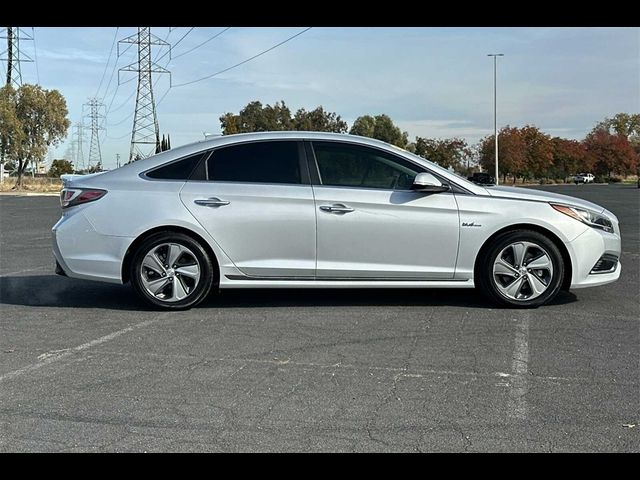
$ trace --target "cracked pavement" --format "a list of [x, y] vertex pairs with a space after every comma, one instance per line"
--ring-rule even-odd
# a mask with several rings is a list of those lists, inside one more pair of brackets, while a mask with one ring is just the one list
[[[146, 310], [129, 287], [82, 281], [55, 276], [48, 232], [59, 216], [58, 198], [0, 196], [0, 451], [262, 451], [392, 451], [413, 452], [458, 451], [640, 451], [640, 225], [640, 191], [634, 186], [546, 186], [547, 190], [578, 196], [601, 204], [619, 216], [623, 233], [622, 279], [611, 285], [561, 294], [553, 304], [533, 311], [495, 309], [473, 290], [309, 290], [243, 290], [222, 292], [191, 311], [166, 314]], [[514, 358], [524, 337], [528, 356], [527, 364], [514, 371]], [[513, 397], [517, 394], [524, 418], [513, 415]], [[518, 321], [527, 320], [527, 335], [518, 335]]]

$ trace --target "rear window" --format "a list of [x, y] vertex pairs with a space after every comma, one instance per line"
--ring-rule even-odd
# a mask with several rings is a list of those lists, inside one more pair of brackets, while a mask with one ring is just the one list
[[185, 180], [189, 179], [193, 171], [203, 158], [209, 154], [209, 152], [201, 152], [196, 154], [195, 154], [159, 167], [146, 173], [147, 177], [155, 179], [176, 180]]
[[300, 166], [297, 141], [266, 141], [230, 146], [214, 151], [208, 162], [208, 180], [213, 181], [263, 183], [301, 184]]

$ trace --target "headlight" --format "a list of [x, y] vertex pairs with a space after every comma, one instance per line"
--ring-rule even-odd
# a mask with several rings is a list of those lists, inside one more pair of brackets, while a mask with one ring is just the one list
[[588, 210], [580, 208], [551, 203], [552, 208], [573, 218], [591, 227], [603, 230], [610, 233], [614, 233], [613, 225], [610, 219], [605, 215]]

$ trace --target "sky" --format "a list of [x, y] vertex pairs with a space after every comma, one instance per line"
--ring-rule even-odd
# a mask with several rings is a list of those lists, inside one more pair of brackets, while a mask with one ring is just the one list
[[[152, 28], [153, 34], [173, 45], [170, 60], [166, 47], [152, 47], [159, 65], [171, 71], [171, 85], [168, 73], [153, 75], [153, 86], [161, 135], [170, 133], [172, 147], [204, 139], [204, 133], [220, 134], [219, 116], [227, 112], [236, 113], [250, 101], [258, 100], [267, 105], [283, 99], [290, 109], [323, 107], [338, 114], [351, 125], [359, 115], [386, 113], [413, 139], [416, 135], [433, 138], [460, 137], [472, 144], [493, 132], [493, 59], [487, 53], [504, 53], [498, 60], [498, 126], [534, 125], [552, 135], [581, 140], [598, 121], [621, 112], [640, 113], [640, 28], [533, 28], [413, 28], [315, 27], [259, 57], [219, 75], [187, 85], [181, 85], [233, 66], [302, 31], [307, 27], [218, 27], [164, 27]], [[57, 89], [66, 97], [71, 123], [89, 122], [84, 104], [94, 95], [105, 104], [106, 121], [100, 135], [102, 160], [105, 168], [115, 168], [117, 153], [124, 164], [129, 154], [137, 83], [135, 73], [117, 70], [137, 61], [136, 49], [125, 43], [119, 45], [120, 57], [114, 42], [135, 34], [136, 27], [20, 27], [36, 41], [22, 41], [21, 48], [34, 62], [21, 64], [23, 83], [39, 83], [46, 89]], [[66, 139], [49, 153], [49, 160], [67, 155], [72, 131]], [[86, 132], [83, 147], [85, 162], [89, 152], [90, 131]], [[219, 33], [217, 37], [189, 52], [195, 47]], [[0, 71], [5, 76], [6, 65], [3, 61]]]

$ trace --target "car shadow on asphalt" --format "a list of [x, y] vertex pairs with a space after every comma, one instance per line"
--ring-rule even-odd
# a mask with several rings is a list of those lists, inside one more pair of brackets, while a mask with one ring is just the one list
[[[478, 290], [468, 289], [390, 289], [234, 289], [212, 294], [196, 308], [245, 308], [290, 307], [354, 306], [448, 306], [486, 309], [495, 307]], [[147, 311], [151, 310], [137, 296], [130, 286], [80, 280], [53, 275], [33, 275], [0, 277], [0, 304], [22, 306]], [[569, 292], [561, 292], [549, 305], [562, 305], [577, 301], [576, 295]]]

